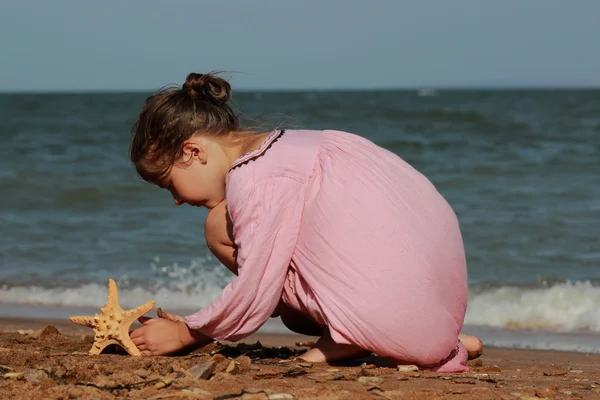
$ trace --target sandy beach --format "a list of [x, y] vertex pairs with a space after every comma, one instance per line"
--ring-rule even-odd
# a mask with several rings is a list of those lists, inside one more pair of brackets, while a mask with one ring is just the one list
[[98, 399], [121, 398], [144, 399], [179, 398], [218, 399], [371, 399], [375, 398], [402, 399], [546, 399], [600, 398], [600, 355], [578, 353], [488, 348], [480, 359], [470, 362], [470, 371], [462, 374], [442, 374], [429, 371], [401, 371], [374, 356], [344, 365], [308, 364], [294, 359], [316, 338], [289, 334], [256, 334], [240, 343], [215, 343], [186, 355], [171, 357], [130, 357], [113, 348], [98, 357], [87, 354], [92, 342], [91, 329], [75, 325], [65, 320], [52, 320], [0, 318], [0, 399], [23, 399], [39, 398], [50, 399]]

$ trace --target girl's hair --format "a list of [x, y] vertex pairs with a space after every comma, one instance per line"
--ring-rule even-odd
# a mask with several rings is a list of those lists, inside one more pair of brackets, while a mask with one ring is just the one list
[[207, 74], [190, 73], [181, 87], [164, 88], [147, 98], [140, 114], [132, 129], [132, 140], [130, 148], [130, 158], [141, 178], [149, 182], [156, 183], [165, 177], [175, 162], [183, 156], [182, 143], [196, 133], [214, 136], [224, 136], [240, 130], [240, 125], [237, 117], [231, 107], [231, 86], [227, 81], [211, 73]]

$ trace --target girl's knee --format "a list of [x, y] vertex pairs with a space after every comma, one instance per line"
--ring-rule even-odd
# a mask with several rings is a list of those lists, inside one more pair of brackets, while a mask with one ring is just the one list
[[209, 211], [205, 223], [205, 239], [208, 247], [219, 261], [235, 274], [237, 274], [236, 257], [236, 249], [233, 240], [231, 223], [228, 217], [225, 200]]
[[223, 201], [209, 211], [205, 221], [205, 238], [209, 248], [218, 245], [227, 245], [231, 247], [234, 247], [232, 232], [232, 226], [227, 213], [226, 201]]

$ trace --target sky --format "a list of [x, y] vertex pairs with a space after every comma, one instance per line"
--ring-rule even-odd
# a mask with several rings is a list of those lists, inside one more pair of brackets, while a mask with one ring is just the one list
[[84, 1], [80, 0], [8, 0], [0, 2], [0, 91], [98, 91], [153, 90], [171, 83], [183, 83], [188, 72], [226, 71], [235, 89], [293, 90], [298, 89], [378, 89], [437, 87], [531, 87], [600, 86], [600, 0], [412, 0], [231, 0], [227, 1], [183, 0]]

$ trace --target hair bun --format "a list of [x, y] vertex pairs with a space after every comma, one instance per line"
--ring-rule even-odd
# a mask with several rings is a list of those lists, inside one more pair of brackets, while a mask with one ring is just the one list
[[207, 101], [217, 104], [221, 104], [226, 103], [231, 100], [231, 86], [227, 81], [215, 75], [209, 74], [190, 73], [186, 78], [186, 82], [182, 85], [182, 89], [188, 91], [193, 96], [198, 96]]

